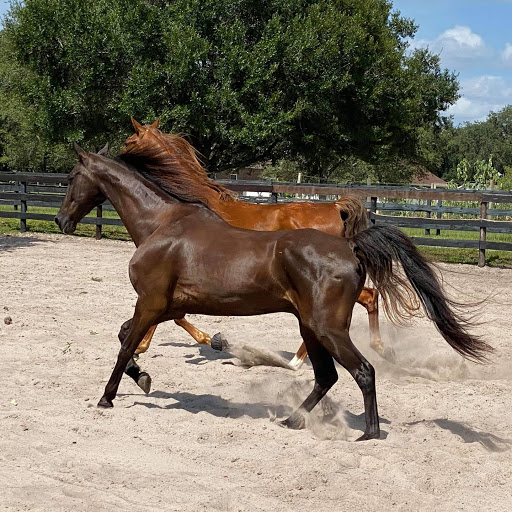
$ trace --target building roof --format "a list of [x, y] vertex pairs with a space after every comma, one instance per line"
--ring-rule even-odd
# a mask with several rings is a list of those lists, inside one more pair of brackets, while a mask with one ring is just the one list
[[412, 181], [412, 185], [430, 185], [433, 183], [437, 185], [445, 186], [447, 183], [446, 181], [432, 173], [428, 171], [418, 175], [413, 176]]

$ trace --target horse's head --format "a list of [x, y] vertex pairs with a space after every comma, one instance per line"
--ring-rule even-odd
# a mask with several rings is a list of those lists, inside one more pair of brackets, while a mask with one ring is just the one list
[[[57, 215], [54, 220], [64, 234], [70, 234], [75, 231], [77, 223], [95, 207], [101, 204], [106, 199], [101, 191], [97, 180], [92, 170], [94, 155], [87, 153], [75, 143], [75, 150], [79, 160], [71, 172], [68, 177], [68, 185], [65, 197]], [[101, 156], [106, 156], [108, 149], [108, 144], [97, 154]]]
[[136, 133], [126, 139], [125, 144], [120, 153], [121, 154], [129, 152], [137, 152], [143, 145], [153, 145], [158, 143], [155, 139], [155, 135], [159, 132], [158, 128], [160, 120], [160, 117], [150, 125], [143, 125], [139, 123], [131, 116], [131, 120]]

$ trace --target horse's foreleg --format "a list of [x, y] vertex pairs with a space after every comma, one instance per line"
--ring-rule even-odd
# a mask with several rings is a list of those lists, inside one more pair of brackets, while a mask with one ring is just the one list
[[202, 331], [189, 322], [183, 317], [179, 319], [174, 320], [176, 324], [184, 329], [189, 334], [194, 338], [197, 343], [202, 344], [206, 344], [211, 345], [211, 340], [210, 335]]
[[[124, 372], [134, 380], [137, 385], [147, 393], [149, 393], [151, 385], [151, 378], [146, 372], [142, 372], [140, 368], [132, 356], [128, 362], [125, 368]], [[118, 336], [120, 342], [122, 345], [129, 331], [131, 325], [132, 319], [130, 319], [121, 326]]]
[[379, 323], [379, 319], [378, 298], [379, 294], [377, 289], [366, 287], [365, 286], [357, 300], [358, 303], [364, 306], [367, 311], [368, 315], [370, 331], [370, 347], [382, 357], [387, 360], [394, 362], [396, 359], [396, 355], [393, 349], [384, 345], [381, 338]]
[[157, 318], [164, 309], [149, 308], [141, 304], [140, 299], [138, 300], [134, 316], [131, 321], [126, 322], [123, 326], [125, 329], [121, 341], [121, 348], [119, 352], [116, 364], [109, 380], [105, 388], [104, 394], [97, 405], [100, 407], [114, 407], [112, 402], [116, 395], [123, 373], [130, 364], [137, 347], [151, 326], [156, 324]]
[[[150, 392], [151, 388], [151, 378], [148, 373], [141, 370], [133, 356], [128, 362], [124, 371], [127, 375], [131, 377], [135, 382], [146, 394]], [[156, 328], [154, 324], [148, 331], [137, 349], [135, 353], [138, 354], [146, 351], [149, 347], [150, 342]], [[131, 325], [132, 319], [130, 319], [123, 324], [118, 335], [121, 345], [123, 343], [129, 331]]]

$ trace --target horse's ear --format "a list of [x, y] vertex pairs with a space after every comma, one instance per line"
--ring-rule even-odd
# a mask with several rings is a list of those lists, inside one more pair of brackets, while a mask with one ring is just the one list
[[150, 125], [154, 128], [158, 128], [161, 118], [159, 117]]
[[103, 156], [107, 156], [108, 154], [109, 146], [108, 141], [105, 145], [97, 154]]
[[84, 161], [87, 155], [87, 152], [82, 149], [75, 141], [74, 144], [74, 149], [77, 155], [81, 161]]
[[138, 135], [140, 131], [143, 128], [141, 124], [136, 121], [133, 117], [131, 117], [131, 121], [135, 130]]

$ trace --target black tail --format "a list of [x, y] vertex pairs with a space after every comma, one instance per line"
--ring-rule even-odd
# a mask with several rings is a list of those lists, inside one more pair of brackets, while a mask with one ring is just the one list
[[[420, 254], [410, 239], [400, 230], [391, 226], [374, 226], [355, 235], [352, 239], [356, 246], [356, 256], [359, 251], [365, 257], [368, 274], [383, 297], [386, 312], [392, 320], [413, 316], [418, 310], [418, 303], [412, 299], [414, 289], [422, 304], [428, 318], [434, 322], [438, 330], [447, 342], [464, 357], [479, 362], [485, 362], [488, 354], [494, 351], [492, 347], [480, 339], [468, 333], [467, 329], [471, 327], [471, 323], [461, 312], [465, 305], [447, 298], [441, 287], [438, 277], [427, 260]], [[399, 270], [393, 267], [393, 263], [400, 263], [407, 279], [402, 276]]]

